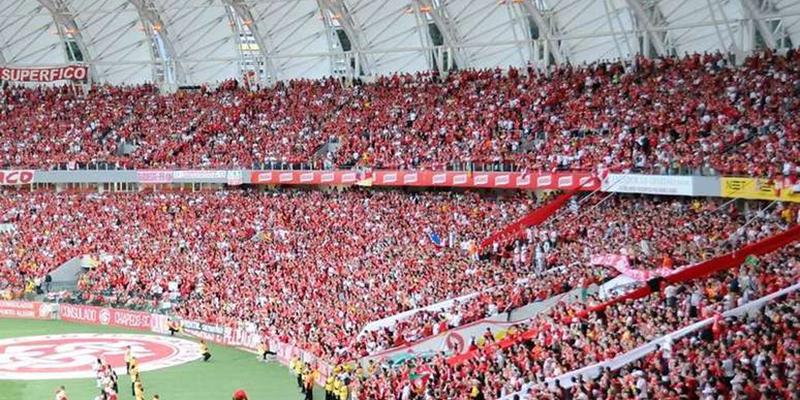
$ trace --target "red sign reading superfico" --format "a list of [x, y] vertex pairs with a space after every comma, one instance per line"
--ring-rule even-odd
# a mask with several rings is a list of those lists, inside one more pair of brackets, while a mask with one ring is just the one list
[[0, 170], [0, 185], [15, 185], [28, 184], [33, 183], [34, 177], [34, 170]]
[[87, 79], [88, 73], [88, 67], [81, 65], [69, 65], [71, 66], [51, 67], [18, 67], [14, 68], [4, 67], [0, 68], [0, 80], [7, 81], [32, 82], [48, 82], [68, 80], [77, 81], [82, 81]]

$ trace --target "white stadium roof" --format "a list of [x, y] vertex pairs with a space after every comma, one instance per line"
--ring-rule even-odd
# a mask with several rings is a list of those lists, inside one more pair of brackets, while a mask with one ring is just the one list
[[94, 81], [121, 84], [152, 82], [192, 85], [248, 75], [261, 82], [299, 78], [315, 78], [334, 75], [371, 76], [449, 68], [475, 68], [578, 63], [630, 57], [636, 53], [653, 56], [721, 50], [742, 56], [760, 47], [785, 48], [800, 42], [800, 0], [0, 0], [0, 63], [9, 66], [36, 66], [87, 62]]

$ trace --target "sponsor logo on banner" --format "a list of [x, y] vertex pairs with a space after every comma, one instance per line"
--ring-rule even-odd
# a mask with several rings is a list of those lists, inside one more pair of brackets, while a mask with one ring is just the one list
[[694, 192], [692, 184], [693, 178], [688, 176], [652, 175], [630, 174], [612, 174], [607, 175], [601, 186], [602, 190], [607, 192], [657, 194], [674, 195], [693, 196]]
[[34, 170], [0, 170], [0, 185], [15, 185], [28, 184], [33, 183], [34, 179]]
[[72, 65], [68, 66], [44, 67], [20, 67], [14, 68], [0, 67], [0, 80], [7, 81], [30, 82], [50, 82], [70, 80], [75, 81], [83, 81], [87, 79], [88, 73], [88, 67], [81, 65]]
[[416, 183], [418, 180], [418, 174], [416, 173], [410, 173], [403, 176], [403, 183], [408, 184], [412, 183]]
[[150, 330], [155, 333], [165, 334], [169, 332], [168, 326], [169, 324], [169, 317], [165, 315], [159, 314], [151, 314], [151, 323]]
[[458, 185], [462, 185], [467, 183], [468, 177], [466, 174], [458, 174], [453, 177], [453, 184]]
[[329, 182], [333, 182], [335, 178], [335, 174], [333, 173], [323, 173], [321, 176], [321, 182], [325, 183]]
[[495, 178], [495, 185], [507, 185], [510, 183], [510, 179], [509, 175], [500, 175]]
[[383, 176], [383, 183], [393, 183], [397, 181], [397, 173], [385, 173]]
[[777, 186], [775, 180], [756, 178], [720, 178], [720, 189], [722, 197], [764, 200], [772, 200], [794, 202], [800, 202], [800, 194], [787, 184], [784, 188], [784, 182], [779, 180]]
[[125, 373], [124, 351], [130, 346], [133, 354], [138, 358], [140, 371], [151, 371], [183, 364], [200, 358], [199, 345], [188, 340], [170, 337], [130, 334], [65, 334], [22, 337], [0, 340], [0, 379], [31, 380], [89, 378], [95, 377], [94, 365], [98, 358], [104, 358], [120, 375]]
[[61, 320], [107, 325], [117, 327], [145, 330], [151, 329], [151, 314], [142, 312], [80, 305], [62, 304], [58, 307]]
[[227, 171], [226, 175], [227, 185], [234, 186], [242, 185], [243, 181], [242, 171], [238, 170], [230, 170], [232, 171]]
[[465, 341], [463, 337], [457, 332], [452, 332], [447, 335], [445, 341], [446, 347], [448, 351], [453, 352], [461, 352], [465, 351]]
[[314, 174], [310, 172], [306, 173], [302, 173], [300, 176], [300, 182], [313, 182], [314, 178]]
[[562, 176], [558, 178], [558, 186], [559, 188], [570, 187], [573, 185], [573, 177], [571, 176]]
[[287, 173], [280, 173], [279, 176], [279, 182], [290, 182], [293, 180], [293, 176], [294, 174], [290, 172], [285, 172]]
[[473, 181], [475, 185], [487, 185], [489, 181], [489, 179], [488, 175], [484, 174], [476, 174]]
[[352, 173], [346, 173], [342, 175], [342, 183], [351, 183], [356, 181], [356, 174], [351, 172]]
[[537, 187], [550, 186], [552, 183], [552, 176], [550, 175], [541, 175], [543, 176], [538, 176], [536, 180], [536, 185]]
[[436, 174], [433, 176], [432, 183], [435, 185], [445, 184], [446, 182], [447, 175], [445, 174]]
[[138, 170], [136, 171], [138, 182], [145, 184], [154, 184], [171, 183], [173, 180], [173, 171], [151, 170]]
[[255, 172], [251, 175], [251, 179], [252, 183], [272, 183], [273, 179], [273, 173], [271, 172]]
[[13, 318], [36, 319], [51, 319], [53, 307], [47, 303], [20, 301], [0, 301], [0, 318]]
[[173, 175], [174, 179], [179, 180], [194, 180], [217, 179], [225, 179], [227, 171], [221, 170], [188, 170], [184, 171], [174, 171]]
[[531, 181], [530, 179], [530, 175], [524, 174], [526, 175], [518, 176], [516, 179], [516, 186], [525, 186], [529, 185]]

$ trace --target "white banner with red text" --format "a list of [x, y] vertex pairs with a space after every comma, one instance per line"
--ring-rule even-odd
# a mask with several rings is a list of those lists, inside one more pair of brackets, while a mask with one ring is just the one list
[[53, 318], [53, 311], [54, 307], [49, 303], [22, 301], [14, 301], [0, 300], [0, 318], [42, 319], [46, 320]]
[[59, 315], [61, 320], [125, 328], [143, 330], [151, 330], [153, 324], [151, 314], [145, 312], [81, 305], [59, 304]]
[[4, 81], [27, 82], [45, 82], [68, 81], [84, 81], [88, 78], [89, 70], [88, 66], [82, 65], [69, 65], [67, 66], [29, 67], [0, 67], [0, 80]]

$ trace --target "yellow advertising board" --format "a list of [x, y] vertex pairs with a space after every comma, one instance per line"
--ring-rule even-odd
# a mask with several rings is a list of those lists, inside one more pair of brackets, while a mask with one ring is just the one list
[[800, 192], [795, 191], [796, 187], [789, 186], [776, 190], [773, 180], [756, 178], [732, 178], [724, 177], [720, 179], [721, 187], [721, 197], [766, 200], [774, 200], [800, 203]]

